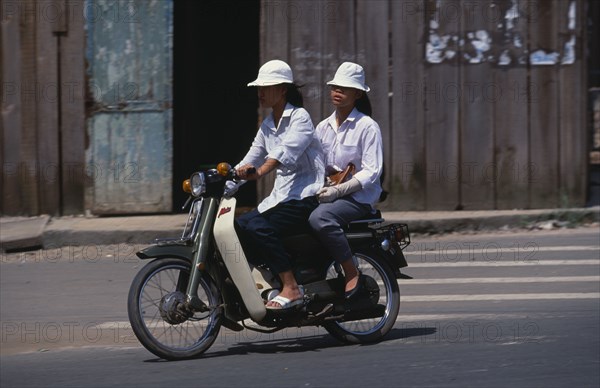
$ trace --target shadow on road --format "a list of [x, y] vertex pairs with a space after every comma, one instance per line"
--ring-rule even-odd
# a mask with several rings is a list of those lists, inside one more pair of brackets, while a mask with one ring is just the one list
[[[298, 338], [293, 338], [272, 340], [250, 341], [240, 341], [229, 347], [225, 350], [221, 350], [213, 352], [209, 351], [195, 358], [197, 359], [204, 359], [238, 355], [257, 354], [296, 353], [301, 352], [318, 351], [329, 348], [348, 346], [368, 346], [375, 345], [378, 343], [356, 345], [341, 343], [326, 333], [322, 335], [309, 336]], [[408, 328], [392, 329], [384, 338], [381, 342], [435, 334], [436, 328], [423, 327], [425, 328]], [[144, 362], [169, 362], [169, 361], [158, 358], [145, 360]]]

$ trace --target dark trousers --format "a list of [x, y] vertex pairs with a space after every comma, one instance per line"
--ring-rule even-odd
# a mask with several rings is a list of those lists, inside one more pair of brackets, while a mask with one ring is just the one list
[[292, 200], [279, 204], [261, 214], [255, 209], [238, 217], [235, 224], [244, 252], [249, 262], [254, 265], [266, 264], [272, 272], [279, 273], [291, 270], [292, 266], [290, 255], [286, 252], [282, 241], [283, 237], [309, 232], [308, 219], [311, 213], [319, 204], [315, 197], [308, 197], [301, 200]]
[[334, 260], [340, 264], [344, 261], [352, 258], [352, 251], [342, 227], [347, 225], [352, 221], [366, 216], [371, 213], [371, 206], [366, 204], [359, 203], [347, 195], [330, 203], [321, 203], [315, 211], [310, 216], [309, 221], [310, 225], [318, 238], [328, 250]]

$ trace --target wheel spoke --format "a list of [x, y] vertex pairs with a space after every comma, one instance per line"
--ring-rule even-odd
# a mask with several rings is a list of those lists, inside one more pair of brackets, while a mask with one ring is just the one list
[[[379, 297], [377, 303], [385, 308], [383, 316], [375, 318], [368, 318], [357, 320], [343, 322], [337, 321], [330, 325], [330, 333], [339, 338], [349, 340], [348, 336], [352, 337], [351, 341], [356, 342], [361, 342], [361, 338], [375, 338], [380, 337], [381, 330], [385, 327], [385, 331], [390, 330], [397, 314], [391, 314], [389, 313], [398, 308], [399, 300], [399, 296], [394, 294], [398, 290], [390, 282], [395, 280], [395, 278], [390, 278], [389, 270], [387, 270], [374, 258], [362, 253], [357, 253], [355, 257], [358, 267], [362, 274], [373, 279], [379, 290]], [[333, 278], [338, 276], [333, 266], [328, 269], [328, 278]]]
[[[186, 282], [189, 275], [189, 265], [177, 259], [171, 259], [174, 264], [161, 266], [157, 264], [157, 268], [149, 273], [140, 284], [136, 309], [142, 326], [142, 335], [138, 335], [138, 339], [149, 341], [151, 345], [150, 350], [158, 347], [171, 357], [175, 354], [181, 354], [199, 349], [199, 353], [203, 351], [215, 340], [218, 329], [216, 321], [218, 311], [213, 309], [209, 312], [194, 316], [187, 320], [178, 311], [177, 305], [183, 302]], [[208, 284], [202, 279], [198, 291], [198, 296], [208, 305], [216, 306], [220, 303], [210, 289]], [[183, 319], [182, 323], [172, 324], [168, 322]], [[178, 287], [184, 289], [178, 291]], [[161, 315], [161, 309], [165, 311]]]

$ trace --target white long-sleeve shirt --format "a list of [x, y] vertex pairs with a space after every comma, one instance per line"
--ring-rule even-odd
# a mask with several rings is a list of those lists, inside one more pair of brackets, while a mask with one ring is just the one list
[[321, 141], [325, 157], [326, 167], [342, 170], [351, 162], [355, 165], [356, 170], [353, 176], [361, 183], [362, 189], [350, 195], [357, 201], [373, 206], [377, 202], [382, 191], [380, 180], [383, 163], [382, 137], [379, 125], [370, 117], [354, 109], [342, 124], [338, 127], [336, 121], [336, 116], [335, 112], [330, 116], [319, 123], [316, 128], [317, 136]]
[[276, 170], [276, 176], [272, 192], [258, 206], [258, 211], [262, 213], [280, 203], [295, 199], [301, 199], [314, 195], [324, 184], [324, 158], [320, 142], [316, 137], [314, 127], [309, 114], [304, 108], [296, 107], [288, 103], [285, 108], [278, 126], [275, 125], [272, 113], [263, 121], [246, 156], [236, 167], [251, 164], [258, 168], [268, 159], [275, 159], [281, 163]]

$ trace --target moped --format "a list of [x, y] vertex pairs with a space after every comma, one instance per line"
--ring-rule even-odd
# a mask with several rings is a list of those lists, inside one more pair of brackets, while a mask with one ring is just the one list
[[351, 222], [344, 231], [352, 247], [355, 262], [362, 274], [362, 294], [348, 302], [344, 296], [344, 278], [341, 266], [333, 261], [321, 243], [309, 233], [285, 238], [284, 243], [294, 262], [294, 275], [304, 290], [303, 304], [282, 311], [266, 309], [265, 304], [278, 293], [280, 286], [279, 278], [264, 266], [249, 265], [235, 230], [236, 198], [232, 194], [244, 181], [239, 179], [230, 164], [224, 162], [211, 169], [196, 172], [183, 182], [183, 190], [190, 194], [185, 206], [190, 205], [187, 221], [180, 238], [160, 239], [136, 253], [141, 260], [150, 260], [134, 277], [128, 295], [128, 317], [135, 335], [144, 347], [158, 357], [169, 360], [196, 358], [212, 346], [222, 326], [234, 331], [251, 330], [263, 333], [272, 333], [290, 327], [320, 326], [339, 341], [352, 344], [376, 342], [382, 339], [392, 328], [399, 313], [400, 299], [398, 279], [411, 277], [400, 272], [407, 264], [402, 251], [410, 242], [408, 225], [399, 223], [385, 224], [380, 212], [371, 217]]

